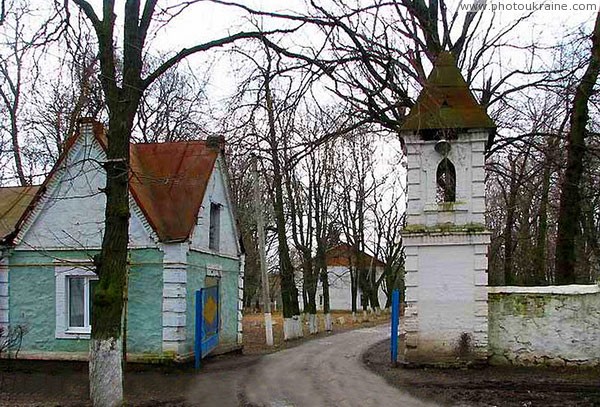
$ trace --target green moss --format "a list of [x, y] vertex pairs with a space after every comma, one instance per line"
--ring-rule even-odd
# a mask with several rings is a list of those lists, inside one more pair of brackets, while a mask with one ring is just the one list
[[481, 233], [486, 231], [485, 225], [478, 223], [470, 223], [462, 225], [457, 225], [447, 222], [449, 223], [438, 224], [431, 226], [426, 226], [421, 224], [407, 225], [404, 229], [404, 233], [422, 233], [426, 234], [439, 233], [445, 234], [450, 233], [463, 233], [472, 234]]
[[171, 351], [166, 351], [168, 352], [156, 353], [146, 352], [141, 354], [137, 354], [132, 358], [136, 363], [159, 364], [171, 364], [175, 361], [176, 357], [176, 353]]
[[404, 228], [404, 232], [407, 233], [426, 233], [428, 228], [424, 225], [420, 224], [412, 224], [410, 225], [406, 225]]
[[485, 232], [486, 228], [484, 224], [478, 223], [469, 223], [463, 226], [463, 227], [467, 233], [476, 233]]
[[446, 212], [450, 211], [454, 211], [455, 209], [456, 202], [444, 202], [438, 204], [438, 210], [441, 211], [446, 211]]
[[519, 295], [514, 295], [509, 297], [505, 306], [509, 307], [509, 311], [512, 315], [521, 316], [543, 317], [545, 312], [545, 307], [547, 303], [551, 298], [546, 295], [525, 296]]

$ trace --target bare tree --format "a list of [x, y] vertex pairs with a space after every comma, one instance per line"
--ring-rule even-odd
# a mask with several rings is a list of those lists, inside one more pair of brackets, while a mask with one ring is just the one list
[[586, 151], [586, 138], [589, 115], [589, 102], [600, 73], [600, 11], [597, 16], [594, 29], [591, 37], [592, 41], [591, 53], [588, 66], [576, 91], [570, 116], [570, 129], [567, 140], [567, 166], [561, 187], [560, 208], [558, 222], [558, 232], [555, 263], [556, 267], [556, 282], [560, 284], [567, 284], [576, 282], [576, 275], [575, 271], [576, 259], [575, 241], [578, 235], [579, 224], [581, 219], [581, 200], [580, 185], [584, 170], [584, 158]]
[[[27, 131], [32, 142], [25, 152], [34, 153], [37, 170], [46, 173], [62, 153], [65, 141], [75, 133], [78, 120], [83, 117], [101, 119], [105, 108], [99, 76], [98, 58], [96, 54], [96, 45], [83, 16], [77, 15], [78, 19], [73, 22], [73, 29], [55, 44], [63, 50], [61, 57], [57, 55], [59, 68], [51, 77], [43, 76], [39, 79], [39, 85], [34, 88], [35, 101], [29, 101], [29, 114], [21, 120]], [[51, 50], [46, 51], [43, 58], [47, 59], [54, 56]]]
[[14, 168], [18, 182], [22, 185], [27, 185], [31, 183], [31, 177], [27, 175], [21, 143], [21, 134], [22, 128], [21, 117], [26, 94], [32, 90], [39, 76], [39, 69], [38, 62], [42, 54], [41, 50], [48, 44], [56, 40], [58, 31], [56, 24], [56, 14], [43, 19], [41, 23], [34, 25], [28, 23], [28, 17], [32, 16], [33, 11], [27, 1], [13, 0], [7, 4], [3, 16], [4, 20], [0, 32], [2, 45], [7, 51], [0, 59], [0, 107], [5, 114], [6, 121], [0, 122], [0, 130], [9, 135]]
[[137, 113], [135, 126], [136, 138], [144, 142], [173, 141], [204, 138], [207, 134], [207, 127], [206, 118], [210, 116], [207, 111], [207, 101], [204, 92], [206, 81], [193, 73], [190, 67], [185, 65], [179, 65], [161, 75], [148, 89], [143, 96]]
[[371, 286], [368, 278], [372, 265], [365, 255], [367, 248], [365, 235], [367, 231], [369, 213], [377, 186], [382, 181], [374, 176], [374, 134], [368, 134], [369, 129], [362, 129], [352, 134], [348, 134], [343, 137], [343, 146], [340, 150], [340, 155], [337, 159], [338, 165], [337, 199], [336, 200], [339, 213], [337, 217], [340, 223], [340, 227], [347, 242], [352, 249], [348, 258], [351, 287], [352, 312], [355, 319], [358, 308], [358, 295], [360, 291], [363, 311], [367, 311], [371, 296]]
[[[103, 164], [106, 171], [106, 196], [105, 227], [100, 255], [96, 259], [96, 268], [99, 279], [93, 298], [92, 335], [90, 347], [90, 395], [94, 405], [113, 406], [123, 403], [122, 360], [122, 319], [128, 246], [129, 202], [129, 146], [137, 112], [144, 93], [159, 77], [190, 55], [221, 47], [243, 39], [262, 38], [267, 34], [259, 32], [240, 32], [180, 50], [166, 59], [149, 72], [145, 73], [143, 57], [152, 23], [158, 19], [164, 24], [174, 16], [184, 12], [194, 1], [158, 9], [156, 0], [148, 0], [142, 4], [139, 0], [128, 0], [124, 3], [122, 28], [116, 27], [115, 3], [111, 0], [105, 0], [102, 5], [102, 12], [98, 14], [90, 2], [83, 0], [72, 0], [78, 8], [86, 16], [93, 28], [98, 42], [101, 81], [108, 110], [107, 151], [107, 161]], [[122, 47], [116, 47], [116, 31], [122, 31]], [[122, 58], [116, 58], [120, 50]]]
[[[375, 258], [379, 259], [384, 263], [382, 275], [377, 276], [373, 273], [371, 281], [372, 287], [372, 294], [371, 303], [379, 307], [378, 292], [381, 287], [386, 295], [386, 303], [382, 305], [386, 308], [391, 307], [392, 292], [396, 289], [404, 290], [404, 249], [401, 234], [405, 224], [406, 215], [404, 206], [406, 191], [398, 177], [393, 177], [394, 173], [391, 173], [392, 179], [374, 192], [374, 202], [372, 210], [374, 219], [374, 250]], [[400, 171], [396, 170], [404, 165], [405, 161], [395, 162], [393, 166], [396, 174]]]

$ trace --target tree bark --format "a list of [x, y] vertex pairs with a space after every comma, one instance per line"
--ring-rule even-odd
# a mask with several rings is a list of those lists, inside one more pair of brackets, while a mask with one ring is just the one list
[[317, 249], [316, 262], [315, 267], [319, 270], [321, 283], [322, 283], [323, 299], [323, 312], [325, 316], [325, 330], [329, 332], [332, 330], [331, 311], [330, 306], [329, 283], [327, 266], [326, 261], [326, 253], [325, 248], [320, 238], [317, 242]]
[[[551, 161], [547, 156], [545, 163], [542, 181], [542, 187], [539, 211], [538, 229], [536, 236], [536, 242], [534, 256], [534, 279], [533, 283], [536, 285], [542, 285], [547, 283], [546, 273], [547, 261], [548, 217], [548, 208], [550, 187], [551, 167]], [[547, 155], [551, 155], [550, 144], [549, 148], [546, 152]]]
[[[273, 104], [270, 87], [270, 80], [268, 72], [265, 76], [265, 92], [269, 130], [269, 136], [271, 151], [273, 170], [273, 180], [274, 200], [273, 207], [275, 216], [278, 244], [278, 249], [281, 278], [281, 288], [283, 315], [284, 319], [288, 320], [287, 324], [284, 323], [284, 339], [291, 339], [302, 334], [293, 326], [299, 324], [299, 317], [300, 313], [298, 299], [298, 291], [295, 282], [293, 265], [291, 261], [287, 239], [286, 230], [286, 222], [284, 210], [282, 170], [277, 145], [276, 129]], [[294, 332], [288, 332], [286, 337], [286, 326]]]
[[129, 136], [135, 112], [134, 108], [130, 106], [116, 110], [121, 114], [112, 115], [109, 122], [107, 160], [104, 166], [106, 173], [106, 189], [105, 228], [101, 252], [96, 265], [99, 280], [94, 291], [92, 313], [92, 339], [90, 351], [90, 395], [94, 406], [106, 406], [121, 405], [123, 396], [122, 378], [122, 369], [117, 369], [114, 363], [121, 363], [123, 344], [122, 320], [128, 259], [129, 195], [129, 173], [128, 169], [129, 157]]
[[576, 253], [575, 240], [580, 233], [581, 202], [580, 185], [583, 173], [583, 162], [586, 151], [585, 141], [586, 135], [586, 128], [589, 118], [589, 110], [588, 103], [600, 72], [600, 11], [597, 15], [594, 30], [592, 36], [592, 46], [590, 62], [576, 90], [570, 120], [570, 129], [567, 140], [567, 166], [561, 186], [557, 241], [555, 257], [555, 278], [557, 284], [573, 284], [576, 279]]
[[504, 232], [504, 285], [515, 285], [515, 276], [513, 268], [513, 255], [514, 251], [513, 230], [515, 222], [516, 211], [517, 181], [517, 176], [516, 165], [513, 160], [511, 164], [510, 184], [508, 194], [506, 222]]

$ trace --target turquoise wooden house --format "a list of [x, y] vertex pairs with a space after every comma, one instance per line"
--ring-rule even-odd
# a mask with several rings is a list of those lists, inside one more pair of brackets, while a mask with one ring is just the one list
[[[222, 149], [222, 139], [210, 138], [205, 141], [195, 141], [131, 145], [129, 246], [128, 293], [126, 304], [126, 350], [130, 361], [186, 360], [194, 356], [194, 292], [202, 287], [219, 285], [220, 349], [241, 347], [242, 331], [243, 254], [239, 242]], [[92, 265], [92, 257], [100, 251], [103, 231], [105, 196], [101, 191], [105, 184], [104, 162], [106, 142], [102, 125], [90, 120], [83, 120], [78, 135], [69, 140], [59, 160], [43, 184], [38, 187], [16, 187], [0, 188], [0, 324], [5, 327], [21, 325], [26, 329], [19, 357], [37, 359], [64, 359], [83, 360], [87, 358], [90, 333], [90, 293], [97, 278]]]

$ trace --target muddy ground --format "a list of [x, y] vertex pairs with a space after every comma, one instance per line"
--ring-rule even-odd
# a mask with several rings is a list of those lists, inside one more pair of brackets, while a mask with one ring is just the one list
[[[600, 370], [487, 368], [462, 370], [414, 369], [391, 368], [389, 362], [389, 341], [384, 341], [368, 349], [363, 359], [368, 368], [382, 376], [391, 384], [416, 397], [444, 405], [501, 406], [600, 406]], [[128, 364], [125, 379], [125, 392], [129, 405], [142, 406], [189, 406], [190, 391], [198, 381], [197, 374], [218, 376], [238, 375], [240, 371], [251, 369], [259, 362], [263, 354], [300, 345], [314, 338], [321, 338], [330, 334], [322, 333], [296, 341], [282, 342], [280, 317], [276, 315], [275, 336], [276, 347], [270, 349], [264, 345], [264, 328], [261, 314], [247, 315], [244, 320], [245, 340], [245, 353], [205, 358], [201, 371], [196, 373], [191, 365], [160, 366]], [[0, 360], [0, 406], [89, 406], [87, 363], [65, 362], [13, 361]], [[344, 318], [334, 325], [334, 333], [377, 324], [380, 320], [353, 323], [348, 315], [337, 315]]]
[[362, 313], [354, 322], [350, 312], [344, 311], [332, 311], [333, 333], [328, 333], [324, 331], [324, 315], [318, 312], [317, 316], [319, 325], [319, 333], [316, 335], [309, 335], [307, 324], [304, 325], [304, 330], [305, 336], [297, 340], [284, 342], [283, 337], [283, 318], [281, 312], [275, 312], [272, 314], [274, 343], [274, 347], [266, 347], [265, 341], [264, 314], [255, 313], [248, 313], [244, 315], [243, 323], [244, 355], [252, 355], [270, 353], [296, 346], [310, 340], [354, 329], [369, 327], [388, 322], [390, 317], [389, 314], [383, 313], [381, 315], [369, 314], [363, 319]]
[[[199, 373], [196, 373], [191, 364], [163, 366], [136, 364], [127, 364], [125, 379], [125, 394], [128, 405], [139, 406], [189, 406], [186, 402], [196, 374], [217, 374], [224, 372], [242, 370], [256, 362], [261, 355], [297, 346], [310, 340], [328, 336], [332, 333], [321, 332], [316, 335], [308, 335], [298, 340], [284, 342], [282, 330], [283, 321], [281, 313], [273, 313], [275, 347], [267, 347], [264, 343], [264, 319], [263, 314], [249, 314], [244, 316], [244, 352], [240, 353], [209, 357], [203, 361], [203, 366]], [[0, 406], [84, 406], [89, 405], [88, 365], [84, 362], [63, 362], [12, 360], [0, 360]], [[366, 320], [353, 322], [349, 312], [335, 312], [333, 316], [333, 334], [385, 322], [390, 317], [383, 315], [376, 317], [372, 315]], [[320, 314], [321, 329], [323, 327], [323, 318]]]
[[463, 369], [426, 369], [392, 368], [390, 362], [389, 339], [370, 348], [363, 356], [363, 361], [369, 369], [382, 376], [391, 384], [416, 397], [443, 405], [529, 407], [600, 406], [600, 369], [554, 368], [532, 368], [490, 367]]

